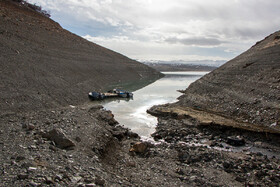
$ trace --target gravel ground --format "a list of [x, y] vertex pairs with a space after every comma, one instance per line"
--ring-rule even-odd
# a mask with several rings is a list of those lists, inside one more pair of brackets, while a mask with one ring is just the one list
[[[169, 116], [159, 118], [159, 124], [156, 132], [153, 136], [158, 141], [148, 142], [142, 142], [144, 149], [136, 151], [131, 149], [137, 142], [141, 142], [137, 134], [131, 132], [116, 122], [110, 111], [106, 111], [100, 105], [86, 105], [82, 106], [72, 106], [54, 110], [47, 110], [17, 114], [13, 113], [2, 115], [0, 119], [1, 126], [0, 147], [2, 151], [0, 158], [1, 186], [96, 186], [213, 186], [245, 186], [267, 185], [274, 186], [280, 183], [280, 159], [271, 155], [267, 156], [264, 152], [252, 152], [248, 148], [253, 144], [262, 148], [266, 145], [270, 145], [271, 152], [279, 155], [279, 147], [274, 146], [260, 136], [259, 138], [249, 138], [240, 132], [221, 128], [214, 129], [202, 128], [198, 126], [191, 120], [173, 118]], [[240, 149], [226, 142], [228, 136], [235, 136], [244, 137], [246, 145]]]

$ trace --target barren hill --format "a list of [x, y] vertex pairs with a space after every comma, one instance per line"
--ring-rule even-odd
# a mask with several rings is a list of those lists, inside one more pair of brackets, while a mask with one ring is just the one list
[[219, 68], [206, 75], [189, 86], [186, 90], [183, 96], [180, 97], [177, 106], [188, 107], [201, 111], [205, 111], [229, 118], [243, 123], [268, 127], [277, 128], [279, 129], [280, 115], [280, 31], [278, 31], [265, 38], [265, 39], [257, 43], [247, 51], [228, 62]]
[[109, 88], [114, 85], [127, 85], [132, 83], [141, 84], [149, 80], [156, 79], [161, 76], [158, 72], [146, 66], [117, 53], [90, 42], [64, 29], [56, 22], [24, 5], [8, 0], [0, 0], [0, 93], [1, 97], [0, 106], [1, 110], [5, 111], [26, 110], [47, 107], [53, 107], [79, 103], [87, 101], [87, 92], [94, 90], [104, 90]]

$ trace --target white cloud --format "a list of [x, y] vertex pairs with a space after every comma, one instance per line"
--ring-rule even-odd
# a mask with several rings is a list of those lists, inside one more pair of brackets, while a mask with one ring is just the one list
[[280, 1], [266, 0], [231, 0], [227, 1], [223, 0], [213, 0], [209, 1], [201, 0], [121, 0], [70, 0], [66, 1], [46, 0], [28, 0], [31, 2], [39, 4], [44, 8], [51, 11], [52, 17], [66, 28], [90, 40], [122, 53], [132, 58], [144, 59], [151, 58], [155, 58], [164, 60], [174, 58], [199, 58], [203, 59], [208, 58], [212, 60], [223, 59], [229, 59], [237, 55], [247, 49], [257, 41], [262, 39], [267, 35], [279, 29], [280, 17], [279, 18]]
[[198, 46], [217, 46], [224, 42], [219, 40], [219, 39], [214, 38], [200, 37], [179, 38], [175, 37], [169, 37], [171, 38], [167, 38], [165, 41], [172, 44], [176, 43], [180, 43], [185, 45]]
[[[171, 45], [167, 43], [161, 42], [149, 42], [137, 40], [133, 40], [125, 36], [120, 36], [105, 38], [107, 37], [95, 37], [87, 35], [83, 37], [88, 40], [96, 43], [103, 46], [111, 49], [122, 54], [129, 53], [129, 57], [134, 59], [143, 60], [166, 60], [170, 61], [175, 60], [206, 60], [210, 59], [215, 60], [226, 60], [226, 58], [219, 56], [210, 55], [204, 54], [199, 52], [199, 48], [192, 51], [189, 46], [180, 46], [183, 44], [177, 44]], [[196, 54], [192, 54], [195, 52], [196, 50]]]

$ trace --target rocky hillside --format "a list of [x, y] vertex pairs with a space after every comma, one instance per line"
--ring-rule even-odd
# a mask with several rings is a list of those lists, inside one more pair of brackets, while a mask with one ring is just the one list
[[86, 101], [88, 92], [94, 90], [104, 90], [116, 85], [142, 84], [148, 80], [155, 79], [161, 76], [158, 72], [146, 66], [117, 53], [90, 42], [64, 29], [57, 23], [42, 14], [35, 11], [31, 8], [23, 5], [15, 1], [7, 0], [0, 0], [0, 67], [0, 92], [1, 98], [0, 107], [2, 111], [20, 111], [32, 109], [47, 108], [81, 103]]
[[279, 124], [280, 120], [280, 31], [278, 31], [265, 38], [264, 40], [258, 42], [247, 51], [228, 62], [219, 68], [206, 75], [189, 86], [186, 90], [183, 96], [179, 98], [179, 102], [174, 105], [185, 108], [189, 107], [193, 109], [201, 111], [201, 110], [243, 123], [241, 126], [250, 125], [276, 129], [280, 132]]

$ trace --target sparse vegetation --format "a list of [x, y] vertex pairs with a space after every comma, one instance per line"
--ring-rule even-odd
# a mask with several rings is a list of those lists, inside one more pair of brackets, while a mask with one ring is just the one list
[[18, 3], [31, 9], [47, 17], [48, 17], [52, 16], [50, 15], [50, 11], [43, 10], [42, 7], [35, 4], [32, 4], [28, 2], [25, 0], [11, 0], [14, 2]]

